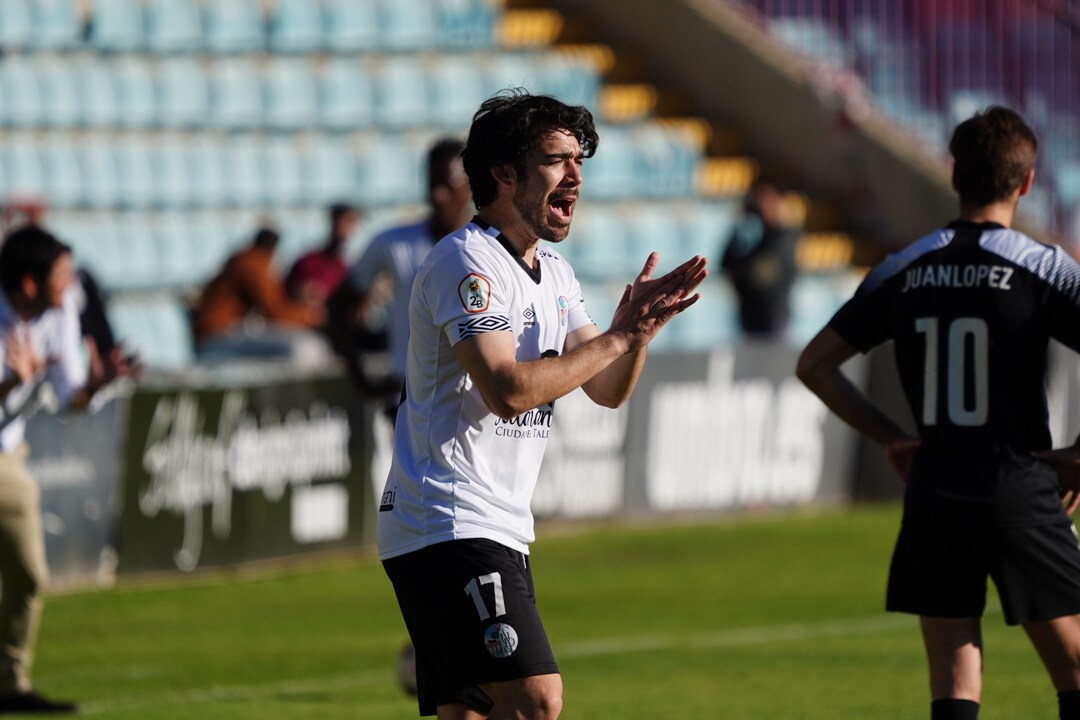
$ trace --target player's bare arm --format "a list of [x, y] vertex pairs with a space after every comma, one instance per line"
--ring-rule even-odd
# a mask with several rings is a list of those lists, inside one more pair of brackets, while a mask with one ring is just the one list
[[796, 370], [797, 377], [834, 413], [857, 431], [881, 445], [890, 463], [901, 478], [906, 480], [913, 454], [920, 441], [909, 435], [868, 400], [865, 396], [841, 371], [840, 367], [858, 351], [831, 328], [827, 326], [812, 339], [800, 356]]
[[595, 401], [612, 407], [626, 399], [640, 370], [638, 356], [669, 320], [695, 303], [699, 296], [691, 294], [706, 276], [704, 258], [695, 257], [654, 281], [650, 275], [658, 259], [653, 253], [633, 286], [625, 292], [608, 332], [600, 333], [593, 328], [593, 337], [576, 333], [572, 344], [568, 338], [566, 350], [560, 357], [519, 362], [516, 357], [516, 343], [513, 334], [507, 331], [489, 332], [463, 340], [454, 346], [454, 353], [477, 386], [490, 410], [500, 417], [510, 418], [563, 396], [586, 383], [624, 357], [629, 357], [620, 366], [591, 388], [590, 396]]

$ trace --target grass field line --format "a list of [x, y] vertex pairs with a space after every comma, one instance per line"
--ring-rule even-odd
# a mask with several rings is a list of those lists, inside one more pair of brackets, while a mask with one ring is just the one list
[[557, 652], [556, 656], [581, 657], [672, 649], [732, 647], [814, 639], [872, 634], [916, 628], [916, 618], [905, 615], [882, 615], [777, 625], [747, 627], [689, 636], [659, 635], [646, 635], [583, 641], [564, 646]]
[[[670, 649], [737, 647], [824, 638], [864, 635], [915, 628], [916, 618], [904, 615], [883, 615], [778, 625], [754, 626], [692, 636], [674, 635], [641, 635], [609, 638], [557, 645], [556, 657], [580, 658], [604, 655], [614, 655]], [[240, 685], [225, 685], [155, 693], [80, 704], [83, 714], [99, 714], [121, 710], [160, 708], [184, 704], [191, 705], [219, 702], [238, 702], [269, 698], [274, 696], [324, 692], [393, 682], [392, 667], [385, 670]]]

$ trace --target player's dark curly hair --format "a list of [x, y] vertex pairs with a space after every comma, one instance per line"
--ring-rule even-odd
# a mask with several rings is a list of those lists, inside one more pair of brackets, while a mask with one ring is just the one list
[[4, 238], [0, 253], [0, 288], [9, 297], [21, 291], [24, 276], [29, 275], [40, 285], [44, 285], [55, 263], [61, 256], [70, 253], [70, 248], [49, 232], [35, 225], [26, 225], [11, 232]]
[[475, 205], [480, 209], [497, 198], [497, 183], [490, 173], [493, 167], [509, 164], [522, 174], [526, 156], [537, 144], [542, 135], [553, 130], [561, 130], [573, 134], [580, 144], [583, 157], [589, 158], [595, 153], [599, 140], [591, 112], [583, 106], [570, 106], [551, 96], [530, 94], [523, 88], [506, 89], [483, 102], [473, 119], [462, 155], [464, 169], [468, 177]]
[[1028, 171], [1034, 166], [1038, 145], [1034, 134], [1018, 113], [1008, 108], [993, 106], [956, 126], [948, 147], [954, 159], [953, 184], [959, 195], [962, 204], [980, 206], [1007, 199], [1023, 182]]

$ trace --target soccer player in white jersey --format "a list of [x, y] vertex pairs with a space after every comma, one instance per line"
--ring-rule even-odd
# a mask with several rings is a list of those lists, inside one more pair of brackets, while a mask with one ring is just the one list
[[[855, 295], [808, 345], [799, 359], [798, 376], [842, 419], [879, 444], [906, 483], [903, 520], [888, 576], [887, 609], [919, 615], [929, 664], [932, 720], [974, 720], [978, 715], [982, 681], [981, 623], [989, 576], [996, 584], [1007, 624], [1023, 626], [1048, 670], [1058, 694], [1060, 720], [1080, 720], [1080, 551], [1070, 516], [1076, 502], [1063, 509], [1063, 498], [1077, 497], [1077, 449], [1051, 454], [1045, 382], [1048, 339], [1052, 337], [1080, 351], [1080, 268], [1061, 248], [1041, 244], [1010, 228], [1019, 198], [1032, 186], [1037, 145], [1033, 133], [1015, 112], [997, 106], [960, 124], [952, 135], [953, 183], [960, 199], [960, 218], [891, 256], [869, 273]], [[909, 437], [844, 378], [839, 366], [857, 352], [864, 352], [892, 338], [900, 377], [917, 424], [918, 438]], [[1064, 465], [1060, 475], [1042, 458]]]
[[535, 604], [529, 550], [534, 531], [530, 505], [556, 399], [580, 387], [598, 404], [615, 408], [630, 397], [644, 362], [646, 346], [668, 320], [697, 302], [696, 288], [706, 276], [705, 259], [696, 256], [660, 278], [651, 277], [659, 256], [651, 252], [640, 275], [626, 288], [608, 331], [601, 332], [586, 313], [581, 290], [570, 265], [542, 239], [556, 244], [566, 238], [582, 185], [581, 164], [595, 152], [598, 139], [589, 110], [513, 89], [486, 100], [475, 114], [462, 157], [478, 214], [470, 223], [438, 241], [423, 264], [412, 287], [405, 398], [397, 417], [394, 457], [377, 517], [379, 551], [416, 650], [420, 713], [448, 720], [491, 718], [554, 720], [562, 709], [562, 681]]

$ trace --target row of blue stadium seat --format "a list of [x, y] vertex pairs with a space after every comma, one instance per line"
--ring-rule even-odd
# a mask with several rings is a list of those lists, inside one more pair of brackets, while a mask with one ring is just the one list
[[430, 134], [386, 134], [277, 136], [266, 138], [249, 134], [148, 137], [144, 135], [87, 135], [11, 133], [0, 144], [0, 196], [44, 197], [57, 208], [159, 208], [323, 205], [344, 200], [374, 205], [415, 201], [422, 192], [421, 161], [431, 138]]
[[432, 56], [413, 54], [321, 58], [305, 57], [245, 57], [208, 59], [194, 56], [159, 58], [141, 55], [79, 56], [48, 54], [0, 56], [0, 125], [15, 127], [96, 128], [261, 128], [287, 130], [316, 126], [331, 129], [376, 127], [399, 128], [429, 125], [448, 127], [466, 126], [482, 100], [508, 86], [528, 86], [533, 92], [551, 93], [570, 103], [595, 107], [600, 84], [596, 70], [583, 59], [546, 51], [492, 55], [472, 53]]
[[0, 4], [0, 48], [74, 49], [89, 48], [105, 51], [147, 51], [161, 53], [208, 51], [217, 53], [338, 51], [351, 52], [377, 49], [406, 50], [425, 48], [491, 47], [499, 6], [495, 0], [275, 0], [271, 14], [264, 15], [260, 0], [93, 0], [87, 17], [83, 17], [80, 0], [3, 0]]
[[[191, 288], [205, 283], [231, 253], [249, 243], [257, 227], [264, 224], [277, 228], [283, 238], [275, 257], [281, 268], [287, 268], [298, 255], [321, 244], [327, 233], [326, 212], [315, 207], [271, 210], [125, 211], [53, 211], [49, 223], [59, 237], [72, 246], [77, 261], [90, 269], [104, 289], [110, 293], [167, 288]], [[579, 211], [569, 237], [555, 248], [568, 259], [584, 282], [603, 282], [610, 279], [621, 285], [639, 272], [649, 252], [658, 251], [663, 265], [679, 262], [693, 255], [704, 255], [715, 265], [738, 212], [737, 201], [588, 202], [588, 209]], [[402, 205], [368, 213], [349, 246], [347, 256], [355, 259], [372, 236], [384, 228], [423, 213], [418, 203], [415, 212], [405, 213]]]
[[[28, 132], [22, 131], [0, 135], [0, 196], [40, 196], [59, 208], [168, 208], [320, 205], [347, 199], [369, 206], [413, 202], [422, 198], [424, 157], [436, 133], [431, 132], [273, 135], [209, 133], [184, 134]], [[702, 159], [701, 149], [677, 133], [657, 125], [600, 127], [601, 145], [595, 157], [585, 162], [586, 196], [596, 198], [693, 196], [696, 172]]]
[[[179, 297], [167, 292], [124, 296], [111, 303], [108, 314], [117, 336], [129, 347], [138, 350], [144, 363], [155, 370], [179, 370], [189, 366], [195, 359], [188, 312]], [[738, 341], [741, 336], [738, 320], [737, 298], [728, 284], [720, 277], [710, 279], [699, 288], [702, 297], [693, 310], [673, 320], [650, 346], [654, 350], [701, 350]], [[854, 289], [858, 279], [850, 274], [803, 276], [797, 280], [792, 293], [792, 316], [787, 335], [788, 341], [799, 346], [809, 340], [827, 321]], [[609, 323], [623, 286], [619, 283], [586, 283], [582, 287], [589, 313], [600, 327], [605, 327]]]

